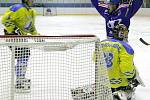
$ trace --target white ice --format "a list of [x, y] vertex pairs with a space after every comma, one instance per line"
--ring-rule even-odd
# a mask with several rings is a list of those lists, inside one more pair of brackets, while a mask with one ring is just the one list
[[[106, 35], [105, 28], [105, 23], [104, 19], [100, 16], [46, 16], [38, 16], [36, 20], [36, 27], [38, 32], [42, 35], [59, 35], [78, 34], [94, 34], [98, 36], [101, 40], [104, 39], [105, 39], [105, 33]], [[135, 51], [135, 55], [134, 62], [138, 69], [141, 77], [143, 80], [146, 86], [147, 87], [143, 87], [139, 86], [136, 91], [136, 100], [150, 100], [149, 93], [150, 95], [150, 76], [149, 78], [150, 72], [150, 46], [147, 46], [143, 44], [139, 41], [140, 36], [141, 37], [150, 43], [150, 17], [140, 16], [134, 16], [131, 21], [130, 31], [129, 36], [129, 42]], [[3, 34], [3, 27], [1, 23], [0, 24], [0, 34]], [[1, 21], [1, 16], [0, 19]]]

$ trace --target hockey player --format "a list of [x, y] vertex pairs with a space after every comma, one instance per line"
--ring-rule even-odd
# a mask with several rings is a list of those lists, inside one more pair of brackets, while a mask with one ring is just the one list
[[135, 89], [135, 87], [136, 87], [140, 84], [144, 86], [144, 85], [141, 80], [138, 73], [133, 61], [134, 53], [134, 51], [130, 45], [123, 41], [123, 40], [126, 36], [128, 34], [128, 30], [126, 26], [122, 24], [117, 24], [119, 25], [116, 25], [112, 31], [113, 31], [112, 37], [113, 38], [104, 40], [101, 42], [100, 43], [102, 47], [102, 51], [104, 52], [104, 56], [106, 63], [108, 71], [108, 74], [112, 90], [112, 91], [114, 95], [114, 100], [132, 100]]
[[[100, 0], [91, 0], [92, 3], [97, 10], [105, 19], [106, 24], [106, 28], [107, 38], [112, 38], [113, 36], [113, 34], [112, 29], [113, 29], [115, 25], [119, 24], [123, 24], [129, 29], [130, 24], [130, 20], [135, 14], [141, 6], [143, 2], [143, 0], [129, 0], [129, 3], [124, 3], [124, 4], [120, 1], [122, 0], [107, 0], [107, 2], [103, 2]], [[128, 34], [125, 39], [125, 41], [128, 41]]]
[[[3, 16], [2, 19], [2, 23], [5, 27], [4, 32], [5, 35], [22, 35], [22, 36], [30, 34], [31, 35], [39, 35], [36, 30], [34, 23], [35, 23], [35, 14], [36, 16], [35, 9], [34, 11], [31, 7], [34, 1], [35, 0], [22, 0], [22, 4], [16, 4], [10, 7]], [[19, 90], [19, 92], [22, 92], [30, 90], [30, 79], [25, 78], [26, 71], [27, 67], [27, 64], [29, 59], [30, 53], [30, 49], [26, 47], [15, 47], [15, 58], [17, 59], [16, 68], [16, 90]], [[12, 47], [9, 48], [12, 50]]]

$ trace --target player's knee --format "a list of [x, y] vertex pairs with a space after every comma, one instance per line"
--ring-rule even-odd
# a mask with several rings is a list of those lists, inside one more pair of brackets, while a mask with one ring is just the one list
[[16, 48], [15, 51], [15, 58], [17, 59], [24, 58], [28, 59], [31, 53], [30, 52], [30, 48]]

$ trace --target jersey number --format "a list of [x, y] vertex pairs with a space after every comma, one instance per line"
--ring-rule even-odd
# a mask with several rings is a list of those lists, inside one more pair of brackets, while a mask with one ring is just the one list
[[104, 53], [104, 57], [106, 62], [107, 68], [110, 68], [113, 64], [112, 59], [113, 61], [113, 55], [114, 54], [110, 53], [106, 52], [108, 53]]

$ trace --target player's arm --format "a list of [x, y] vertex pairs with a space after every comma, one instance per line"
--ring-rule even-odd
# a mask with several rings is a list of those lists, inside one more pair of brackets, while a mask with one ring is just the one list
[[128, 45], [121, 46], [122, 49], [121, 50], [119, 56], [120, 54], [120, 63], [119, 61], [120, 65], [120, 69], [121, 71], [124, 75], [124, 77], [129, 78], [133, 78], [135, 75], [135, 70], [136, 70], [133, 62], [134, 52], [132, 48]]
[[127, 9], [129, 9], [127, 13], [127, 17], [131, 18], [131, 16], [132, 18], [139, 9], [143, 3], [143, 0], [132, 0], [131, 4], [129, 4], [129, 8]]
[[21, 35], [22, 33], [20, 29], [19, 30], [19, 25], [17, 24], [19, 20], [21, 22], [18, 23], [23, 23], [18, 19], [20, 19], [20, 16], [22, 16], [22, 12], [20, 15], [21, 10], [20, 9], [24, 6], [20, 4], [17, 5], [11, 6], [8, 10], [3, 16], [2, 19], [2, 23], [5, 27], [5, 31], [6, 29], [5, 34], [8, 35], [6, 34], [12, 35], [10, 34], [15, 35]]
[[3, 15], [2, 19], [2, 23], [5, 27], [5, 28], [9, 34], [13, 34], [16, 29], [16, 26], [14, 20], [15, 22], [16, 17], [14, 12], [8, 11]]
[[108, 5], [99, 1], [100, 0], [91, 0], [91, 1], [93, 5], [97, 10], [103, 17], [107, 17], [105, 15], [105, 10], [108, 9]]
[[33, 35], [40, 35], [37, 31], [35, 26], [35, 22], [36, 12], [33, 8], [31, 11], [31, 15], [33, 19], [33, 23], [31, 28], [30, 31], [31, 31], [30, 34]]

